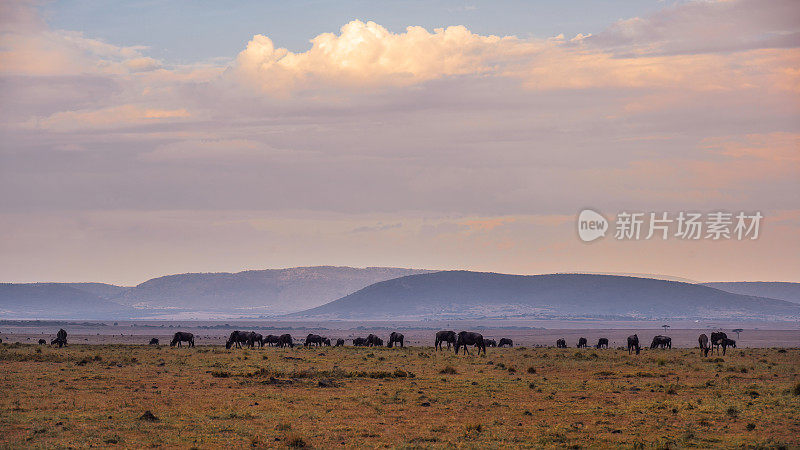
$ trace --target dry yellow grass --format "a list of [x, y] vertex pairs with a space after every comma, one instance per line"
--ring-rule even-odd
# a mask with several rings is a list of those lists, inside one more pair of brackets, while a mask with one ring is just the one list
[[[702, 358], [690, 349], [646, 350], [637, 357], [618, 350], [534, 349], [489, 349], [487, 357], [461, 356], [420, 347], [400, 349], [354, 348], [225, 350], [218, 347], [176, 348], [165, 347], [72, 345], [62, 349], [17, 344], [0, 346], [0, 447], [122, 446], [129, 447], [321, 447], [386, 446], [397, 447], [640, 447], [677, 447], [800, 446], [800, 349], [738, 349], [721, 358]], [[160, 420], [153, 422], [138, 419], [149, 410]]]

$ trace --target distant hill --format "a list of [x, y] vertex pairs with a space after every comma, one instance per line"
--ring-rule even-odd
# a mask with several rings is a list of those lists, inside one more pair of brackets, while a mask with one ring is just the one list
[[710, 283], [703, 283], [703, 285], [729, 292], [739, 294], [757, 296], [778, 299], [800, 304], [800, 283], [786, 282], [714, 282]]
[[237, 273], [192, 273], [166, 276], [152, 279], [125, 291], [115, 301], [139, 308], [176, 308], [185, 310], [222, 312], [253, 315], [291, 312], [318, 306], [377, 282], [404, 276], [430, 272], [426, 270], [378, 267], [361, 268], [321, 266], [245, 271]]
[[689, 283], [633, 277], [583, 274], [562, 274], [527, 276], [461, 271], [446, 271], [403, 277], [377, 283], [325, 305], [288, 315], [299, 318], [359, 319], [404, 318], [434, 318], [529, 317], [553, 318], [574, 317], [640, 318], [728, 318], [777, 320], [800, 318], [800, 306], [781, 300], [735, 294], [704, 286]]
[[[92, 293], [90, 290], [108, 292], [112, 290], [99, 287], [100, 283], [92, 283], [86, 291], [66, 283], [30, 283], [20, 284], [0, 283], [0, 314], [3, 318], [46, 319], [109, 319], [130, 317], [135, 314], [135, 310]], [[85, 283], [75, 283], [81, 286]]]

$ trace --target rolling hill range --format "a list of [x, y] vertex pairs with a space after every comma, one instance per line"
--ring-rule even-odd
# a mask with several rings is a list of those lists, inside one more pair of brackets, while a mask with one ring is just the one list
[[[77, 287], [70, 283], [32, 283], [20, 284], [0, 283], [0, 317], [7, 318], [32, 319], [121, 319], [130, 317], [137, 313], [134, 309], [115, 302], [96, 294], [96, 292], [105, 292], [116, 291], [111, 284], [108, 288], [97, 286], [102, 283], [74, 283]], [[84, 291], [81, 286], [87, 287]]]
[[0, 314], [6, 318], [110, 318], [169, 317], [233, 317], [283, 314], [321, 305], [377, 282], [408, 275], [431, 272], [426, 270], [379, 267], [361, 268], [321, 266], [282, 269], [245, 271], [237, 273], [191, 273], [154, 278], [134, 287], [125, 287], [99, 283], [58, 283], [6, 284], [0, 285]]
[[784, 282], [714, 282], [710, 283], [704, 283], [702, 285], [737, 294], [757, 296], [778, 299], [800, 304], [800, 283]]
[[636, 277], [580, 274], [560, 274], [527, 276], [461, 271], [447, 271], [408, 276], [377, 283], [325, 305], [289, 315], [288, 317], [326, 319], [396, 319], [509, 317], [552, 318], [577, 317], [635, 318], [723, 318], [781, 320], [800, 318], [800, 305], [780, 300], [735, 294], [696, 284]]

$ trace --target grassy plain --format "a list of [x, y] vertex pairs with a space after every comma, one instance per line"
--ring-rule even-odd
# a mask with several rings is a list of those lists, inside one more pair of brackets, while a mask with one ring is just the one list
[[[488, 356], [459, 356], [427, 347], [387, 348], [345, 348], [225, 350], [219, 347], [199, 346], [194, 349], [127, 345], [71, 345], [63, 349], [23, 344], [0, 344], [0, 448], [101, 446], [206, 448], [233, 447], [512, 447], [800, 447], [800, 349], [739, 349], [720, 357], [701, 358], [697, 349], [645, 350], [639, 357], [620, 350], [532, 348], [488, 349]], [[145, 411], [151, 411], [158, 421], [140, 420]]]

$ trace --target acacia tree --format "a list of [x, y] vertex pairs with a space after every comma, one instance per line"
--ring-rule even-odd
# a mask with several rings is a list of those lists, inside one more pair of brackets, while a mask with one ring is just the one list
[[663, 325], [662, 324], [662, 328], [664, 328], [666, 334], [667, 329], [670, 328], [670, 325], [665, 325], [667, 324]]
[[737, 341], [739, 338], [739, 333], [743, 331], [743, 329], [739, 328], [731, 330], [737, 334]]

